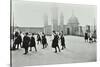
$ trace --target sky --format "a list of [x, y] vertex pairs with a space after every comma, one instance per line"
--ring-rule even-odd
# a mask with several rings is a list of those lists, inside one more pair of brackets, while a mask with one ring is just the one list
[[48, 17], [48, 22], [50, 26], [52, 22], [52, 20], [51, 19], [53, 15], [52, 13], [52, 9], [53, 7], [57, 7], [58, 11], [58, 24], [60, 21], [60, 14], [63, 13], [64, 17], [64, 24], [67, 24], [68, 23], [68, 19], [72, 16], [72, 13], [77, 17], [80, 24], [80, 26], [89, 25], [94, 25], [95, 22], [96, 24], [96, 6], [92, 5], [80, 5], [72, 4], [62, 3], [58, 3], [42, 2], [29, 1], [17, 0], [13, 0], [12, 5], [12, 16], [13, 14], [12, 18], [12, 22], [14, 18], [14, 24], [15, 26], [28, 27], [43, 27], [44, 25], [44, 15], [47, 15]]

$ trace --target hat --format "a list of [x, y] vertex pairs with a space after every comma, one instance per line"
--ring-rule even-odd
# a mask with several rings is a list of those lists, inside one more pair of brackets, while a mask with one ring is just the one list
[[34, 35], [34, 33], [31, 34]]
[[26, 32], [26, 35], [28, 35], [28, 32]]
[[53, 30], [53, 33], [55, 33], [55, 30]]

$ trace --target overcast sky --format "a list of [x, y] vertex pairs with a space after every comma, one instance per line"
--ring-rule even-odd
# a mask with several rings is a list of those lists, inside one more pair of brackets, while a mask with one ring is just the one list
[[14, 0], [12, 6], [12, 12], [13, 10], [12, 14], [14, 15], [14, 24], [18, 26], [27, 27], [42, 27], [44, 24], [44, 15], [47, 14], [49, 19], [48, 20], [49, 24], [51, 24], [52, 11], [52, 7], [56, 6], [58, 9], [58, 20], [60, 20], [59, 16], [60, 16], [61, 13], [63, 13], [64, 17], [64, 24], [67, 24], [68, 23], [68, 19], [72, 16], [72, 10], [74, 14], [78, 19], [81, 26], [82, 25], [94, 25], [94, 19], [96, 19], [96, 6], [80, 5], [65, 4], [53, 3], [41, 2], [25, 1], [16, 0], [16, 1]]

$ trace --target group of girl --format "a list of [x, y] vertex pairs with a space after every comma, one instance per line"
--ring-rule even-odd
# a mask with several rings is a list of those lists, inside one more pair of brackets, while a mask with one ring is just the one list
[[86, 30], [84, 38], [85, 40], [85, 42], [87, 42], [91, 43], [96, 42], [96, 31], [92, 32], [94, 33], [88, 32]]
[[[52, 48], [55, 48], [55, 53], [57, 53], [57, 47], [59, 51], [59, 52], [64, 49], [65, 48], [66, 48], [65, 44], [65, 40], [64, 35], [62, 30], [61, 33], [57, 33], [56, 31], [53, 31], [52, 40]], [[61, 41], [61, 45], [62, 47], [60, 51], [59, 43], [59, 39]]]
[[[35, 51], [37, 52], [36, 42], [35, 38], [35, 34], [33, 33], [31, 33], [31, 37], [29, 33], [25, 33], [25, 34], [22, 38], [21, 33], [15, 32], [14, 38], [14, 42], [13, 47], [14, 50], [19, 49], [19, 44], [20, 46], [20, 47], [25, 49], [25, 53], [23, 54], [27, 54], [28, 52], [29, 47], [31, 52], [32, 51], [32, 47], [34, 47]], [[55, 53], [57, 53], [57, 47], [59, 51], [59, 52], [65, 48], [66, 48], [65, 45], [65, 39], [63, 34], [63, 30], [59, 35], [56, 31], [53, 31], [52, 34], [52, 48], [55, 48]], [[37, 34], [37, 45], [40, 44], [42, 44], [43, 47], [41, 48], [45, 49], [48, 45], [46, 35], [44, 33], [40, 34], [37, 33], [36, 36]], [[58, 42], [59, 44], [59, 40], [61, 40], [61, 45], [62, 47], [60, 51], [60, 48]], [[17, 47], [17, 48], [16, 49], [16, 47]]]

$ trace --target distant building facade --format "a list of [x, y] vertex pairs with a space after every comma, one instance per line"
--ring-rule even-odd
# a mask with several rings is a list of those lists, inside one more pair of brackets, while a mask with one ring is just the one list
[[[46, 34], [48, 34], [47, 31], [49, 30], [49, 34], [51, 34], [52, 31], [54, 30], [58, 32], [60, 32], [63, 31], [65, 35], [78, 35], [79, 33], [78, 32], [79, 32], [79, 22], [76, 16], [73, 15], [69, 18], [67, 25], [64, 25], [64, 16], [63, 13], [60, 14], [60, 24], [58, 25], [58, 14], [57, 14], [58, 12], [57, 12], [57, 8], [54, 9], [53, 12], [55, 12], [52, 14], [52, 19], [51, 20], [52, 20], [52, 23], [51, 26], [50, 25], [44, 25], [44, 29], [47, 29], [45, 31]], [[46, 19], [44, 20], [44, 24], [45, 24], [45, 21]], [[50, 29], [52, 29], [50, 30]], [[48, 23], [48, 22], [47, 22]], [[50, 31], [51, 31], [51, 32]]]
[[[72, 13], [72, 15], [69, 19], [67, 24], [65, 26], [64, 21], [64, 16], [62, 12], [59, 14], [58, 13], [58, 8], [57, 7], [53, 7], [52, 9], [51, 24], [50, 26], [48, 23], [48, 15], [46, 14], [44, 14], [44, 20], [43, 18], [44, 26], [45, 27], [15, 27], [14, 31], [15, 30], [16, 32], [16, 28], [17, 29], [23, 32], [29, 32], [34, 33], [43, 32], [48, 35], [51, 35], [53, 30], [58, 31], [56, 32], [60, 32], [63, 31], [64, 35], [73, 35], [84, 36], [84, 34], [86, 31], [89, 32], [94, 32], [92, 31], [97, 30], [93, 28], [95, 27], [96, 28], [96, 26], [94, 26], [87, 25], [83, 27], [84, 26], [80, 26], [79, 22], [77, 17]], [[58, 26], [58, 15], [60, 15], [59, 19], [60, 17], [60, 23]]]

